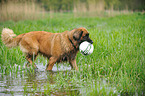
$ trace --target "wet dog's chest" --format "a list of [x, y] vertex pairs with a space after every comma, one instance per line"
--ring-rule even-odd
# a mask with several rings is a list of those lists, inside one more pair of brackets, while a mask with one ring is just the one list
[[61, 55], [57, 61], [58, 62], [65, 62], [70, 60], [74, 60], [76, 56], [77, 52], [76, 51], [72, 51], [68, 53], [63, 53], [65, 54]]

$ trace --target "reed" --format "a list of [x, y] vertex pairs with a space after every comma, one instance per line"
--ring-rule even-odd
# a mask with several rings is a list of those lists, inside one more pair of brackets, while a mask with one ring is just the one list
[[16, 0], [9, 0], [6, 2], [1, 2], [0, 5], [1, 6], [0, 9], [0, 21], [12, 20], [16, 21], [21, 20], [31, 19], [29, 20], [39, 19], [44, 17], [45, 13], [44, 9], [41, 7], [36, 2], [35, 4], [35, 0], [28, 0], [30, 1], [25, 0], [27, 1], [23, 0], [18, 1]]

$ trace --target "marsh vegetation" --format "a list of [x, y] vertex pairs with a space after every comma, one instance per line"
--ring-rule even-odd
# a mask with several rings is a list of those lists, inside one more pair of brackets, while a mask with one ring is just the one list
[[145, 56], [145, 44], [144, 46], [145, 38], [145, 15], [142, 13], [133, 13], [108, 17], [76, 17], [71, 13], [55, 13], [52, 18], [48, 17], [37, 20], [23, 20], [15, 22], [11, 21], [0, 22], [0, 31], [5, 27], [12, 29], [17, 35], [20, 34], [39, 30], [51, 32], [63, 32], [67, 30], [71, 30], [75, 28], [81, 27], [85, 27], [90, 33], [90, 37], [94, 42], [94, 52], [88, 56], [83, 56], [80, 52], [77, 56], [77, 63], [79, 71], [70, 70], [70, 67], [68, 63], [56, 64], [52, 72], [46, 72], [45, 67], [48, 61], [45, 57], [39, 56], [35, 62], [39, 69], [36, 72], [32, 67], [28, 68], [23, 67], [26, 63], [25, 56], [22, 52], [19, 47], [9, 49], [0, 41], [0, 95], [10, 94], [13, 95], [68, 95], [80, 95], [85, 96], [92, 95], [114, 95], [112, 96], [121, 95], [145, 95], [145, 62], [144, 58]]

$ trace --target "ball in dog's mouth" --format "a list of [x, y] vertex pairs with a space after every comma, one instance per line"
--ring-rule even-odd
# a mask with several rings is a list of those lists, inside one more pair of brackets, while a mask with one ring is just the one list
[[85, 41], [81, 43], [79, 47], [79, 52], [80, 50], [81, 54], [85, 55], [89, 55], [93, 53], [94, 48], [93, 44], [90, 43], [86, 41]]

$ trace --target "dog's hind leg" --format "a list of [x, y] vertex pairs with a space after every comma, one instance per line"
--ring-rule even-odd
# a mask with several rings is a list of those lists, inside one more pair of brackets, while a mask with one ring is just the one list
[[37, 68], [37, 67], [34, 62], [35, 61], [38, 54], [38, 50], [36, 48], [32, 48], [28, 50], [31, 50], [27, 53], [25, 54], [27, 54], [26, 57], [26, 58], [29, 63], [28, 64], [27, 62], [27, 67], [29, 64], [30, 62], [30, 64], [36, 68]]
[[[39, 48], [38, 46], [39, 44], [37, 40], [30, 38], [25, 38], [23, 39], [22, 39], [19, 45], [20, 45], [20, 49], [25, 53], [26, 53], [26, 58], [28, 62], [36, 68], [36, 66], [33, 62], [33, 60], [34, 62], [38, 54]], [[30, 65], [28, 63], [27, 62], [26, 66]]]
[[28, 68], [29, 64], [29, 63], [36, 68], [38, 67], [34, 64], [36, 63], [32, 63], [36, 60], [37, 55], [35, 54], [32, 55], [28, 54], [27, 53], [26, 58], [28, 62], [26, 65]]

